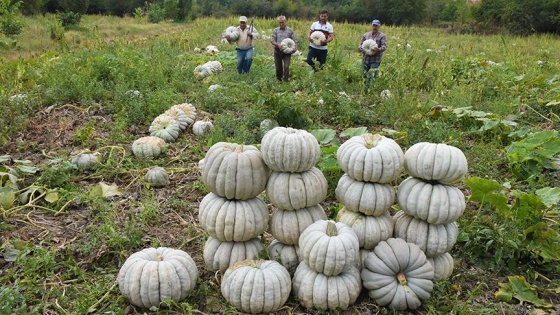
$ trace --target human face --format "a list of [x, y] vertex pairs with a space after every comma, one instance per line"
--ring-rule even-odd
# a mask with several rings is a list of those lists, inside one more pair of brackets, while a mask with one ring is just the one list
[[319, 15], [319, 20], [322, 24], [326, 23], [326, 22], [328, 18], [328, 14], [324, 13]]
[[379, 27], [381, 26], [376, 25], [372, 25], [372, 33], [376, 33], [379, 31]]
[[240, 21], [240, 28], [243, 30], [246, 28], [247, 24], [246, 22], [242, 21]]
[[282, 20], [278, 20], [279, 26], [281, 29], [285, 29], [286, 27], [286, 20], [280, 19]]

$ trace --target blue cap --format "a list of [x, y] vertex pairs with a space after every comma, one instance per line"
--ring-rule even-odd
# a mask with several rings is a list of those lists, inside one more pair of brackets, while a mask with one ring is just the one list
[[380, 26], [381, 24], [379, 20], [375, 19], [372, 21], [372, 25], [375, 25]]

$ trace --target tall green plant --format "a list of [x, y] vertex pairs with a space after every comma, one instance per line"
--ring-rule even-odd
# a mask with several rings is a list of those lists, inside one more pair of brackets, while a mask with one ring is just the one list
[[24, 25], [22, 21], [18, 16], [20, 8], [23, 3], [22, 1], [17, 1], [12, 3], [12, 0], [0, 0], [0, 32], [4, 34], [8, 37], [12, 38], [19, 34], [23, 31]]

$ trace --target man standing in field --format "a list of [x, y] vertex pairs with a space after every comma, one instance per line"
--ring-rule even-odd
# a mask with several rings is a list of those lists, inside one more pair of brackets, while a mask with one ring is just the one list
[[[243, 74], [249, 72], [251, 67], [253, 56], [254, 51], [253, 42], [254, 39], [258, 38], [258, 32], [251, 23], [250, 27], [247, 24], [247, 16], [240, 16], [238, 29], [240, 34], [236, 42], [237, 60], [237, 69], [238, 73]], [[228, 35], [226, 38], [229, 42], [231, 40]]]
[[[313, 69], [315, 72], [317, 69], [313, 60], [316, 59], [319, 63], [319, 68], [322, 69], [326, 61], [328, 52], [327, 48], [327, 44], [334, 39], [334, 30], [332, 25], [327, 21], [328, 17], [328, 11], [324, 9], [320, 11], [319, 20], [312, 23], [308, 36], [309, 42], [309, 50], [306, 61]], [[314, 43], [311, 34], [316, 31], [319, 31], [323, 33], [325, 37], [325, 40], [323, 40], [318, 44]]]
[[[291, 58], [291, 53], [286, 53], [282, 51], [280, 45], [283, 40], [288, 38], [293, 40], [296, 44], [296, 40], [294, 32], [292, 29], [286, 26], [286, 16], [279, 16], [277, 19], [280, 27], [275, 28], [272, 34], [271, 39], [271, 43], [274, 47], [274, 59], [276, 74], [276, 78], [280, 81], [288, 81], [289, 77], [289, 70]], [[297, 50], [297, 43], [296, 46], [292, 48], [292, 53]]]
[[[387, 47], [387, 38], [385, 34], [379, 31], [381, 24], [379, 20], [375, 19], [372, 22], [372, 31], [364, 34], [361, 39], [359, 47], [359, 50], [362, 54], [363, 61], [362, 66], [363, 75], [365, 79], [365, 92], [368, 93], [372, 80], [372, 76], [369, 70], [373, 67], [373, 78], [376, 79], [378, 75], [378, 69], [381, 63], [382, 55]], [[375, 41], [378, 47], [372, 49], [373, 54], [367, 54], [362, 47], [362, 45], [367, 39], [371, 39]]]

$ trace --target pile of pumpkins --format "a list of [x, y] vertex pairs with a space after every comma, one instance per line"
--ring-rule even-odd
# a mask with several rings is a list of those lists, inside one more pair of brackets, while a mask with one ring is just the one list
[[[456, 240], [458, 232], [456, 221], [465, 209], [464, 195], [453, 185], [466, 176], [468, 164], [463, 153], [457, 148], [448, 145], [423, 142], [413, 145], [404, 153], [395, 141], [379, 135], [366, 134], [348, 139], [337, 151], [337, 160], [344, 173], [336, 188], [336, 197], [344, 206], [337, 216], [337, 221], [328, 220], [320, 204], [326, 197], [326, 178], [315, 166], [320, 157], [318, 141], [306, 131], [281, 127], [277, 127], [264, 134], [260, 152], [256, 147], [223, 142], [212, 145], [202, 162], [202, 180], [210, 192], [200, 203], [199, 222], [209, 236], [204, 248], [204, 260], [208, 268], [223, 272], [221, 291], [224, 298], [242, 312], [254, 314], [272, 312], [281, 308], [292, 292], [303, 307], [327, 310], [345, 309], [355, 302], [363, 286], [378, 304], [395, 310], [416, 309], [430, 296], [434, 281], [446, 279], [453, 271], [453, 259], [449, 253]], [[120, 290], [135, 304], [142, 307], [152, 304], [144, 301], [143, 289], [125, 287], [133, 281], [126, 278], [135, 270], [127, 260], [118, 276]], [[264, 249], [262, 234], [268, 230], [274, 238], [267, 249], [270, 260], [255, 259]], [[411, 175], [394, 190], [393, 185], [404, 171]], [[396, 200], [401, 210], [391, 217], [389, 210]], [[264, 191], [274, 211], [269, 215], [267, 203], [259, 196]], [[173, 296], [179, 298], [185, 295], [176, 291]], [[138, 257], [133, 261], [142, 262]]]

